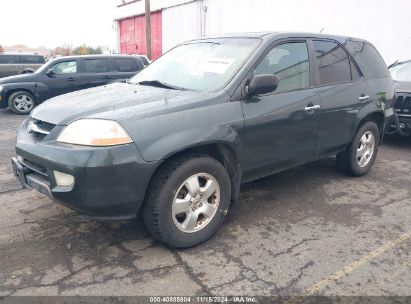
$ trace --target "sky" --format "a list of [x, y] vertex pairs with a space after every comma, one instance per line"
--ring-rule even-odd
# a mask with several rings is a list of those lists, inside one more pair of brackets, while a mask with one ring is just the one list
[[23, 44], [32, 47], [37, 47], [44, 46], [48, 48], [52, 48], [66, 44], [71, 44], [75, 46], [85, 43], [92, 46], [108, 46], [112, 49], [116, 44], [116, 33], [113, 29], [113, 18], [117, 4], [121, 2], [120, 0], [0, 0], [0, 45], [4, 45], [9, 46], [17, 44]]

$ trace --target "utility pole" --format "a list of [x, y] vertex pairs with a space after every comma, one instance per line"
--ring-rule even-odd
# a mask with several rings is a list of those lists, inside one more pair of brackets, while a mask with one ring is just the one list
[[151, 34], [150, 17], [151, 12], [150, 5], [150, 0], [145, 0], [145, 6], [146, 30], [146, 41], [147, 57], [151, 60], [152, 55], [151, 52]]

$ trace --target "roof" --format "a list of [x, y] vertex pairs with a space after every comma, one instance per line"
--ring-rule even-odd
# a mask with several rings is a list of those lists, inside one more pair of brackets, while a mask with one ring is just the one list
[[264, 32], [255, 32], [235, 33], [223, 34], [196, 39], [194, 39], [191, 41], [198, 40], [208, 39], [229, 38], [266, 38], [270, 39], [275, 38], [275, 39], [288, 38], [303, 38], [301, 37], [308, 38], [324, 38], [331, 39], [339, 41], [343, 41], [348, 39], [352, 39], [362, 41], [366, 40], [346, 36], [316, 33], [302, 32], [274, 32], [266, 31]]
[[108, 57], [129, 57], [138, 56], [136, 55], [118, 54], [97, 54], [93, 55], [80, 55], [64, 56], [54, 58], [56, 59], [69, 59], [88, 58]]
[[33, 53], [17, 52], [3, 52], [5, 53], [0, 53], [0, 57], [1, 55], [5, 55], [20, 56], [18, 55], [23, 56], [28, 56], [26, 55], [34, 56], [38, 56], [45, 57], [42, 55]]

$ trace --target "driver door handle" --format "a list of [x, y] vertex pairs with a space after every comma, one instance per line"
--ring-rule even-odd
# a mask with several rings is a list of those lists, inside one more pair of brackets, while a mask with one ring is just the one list
[[320, 109], [321, 107], [321, 105], [314, 105], [310, 104], [305, 107], [305, 111], [309, 112]]
[[74, 81], [77, 80], [73, 77], [70, 77], [66, 80], [70, 81]]
[[359, 101], [364, 101], [369, 99], [371, 97], [368, 95], [363, 95], [359, 96], [358, 100], [359, 98]]

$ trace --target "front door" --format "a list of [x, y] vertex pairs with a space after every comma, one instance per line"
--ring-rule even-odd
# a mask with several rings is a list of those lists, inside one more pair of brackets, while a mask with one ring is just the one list
[[282, 43], [272, 48], [256, 67], [253, 75], [266, 74], [274, 74], [278, 76], [279, 82], [277, 89], [272, 93], [252, 96], [242, 101], [245, 120], [244, 138], [245, 144], [243, 164], [244, 178], [245, 180], [259, 177], [309, 161], [314, 157], [315, 147], [315, 141], [320, 108], [320, 102], [317, 90], [311, 87], [309, 54], [306, 40], [297, 40]]
[[41, 101], [43, 101], [53, 97], [74, 91], [78, 85], [77, 60], [73, 59], [72, 60], [60, 61], [51, 66], [50, 65], [51, 74], [45, 71], [38, 76], [38, 89], [41, 97]]

